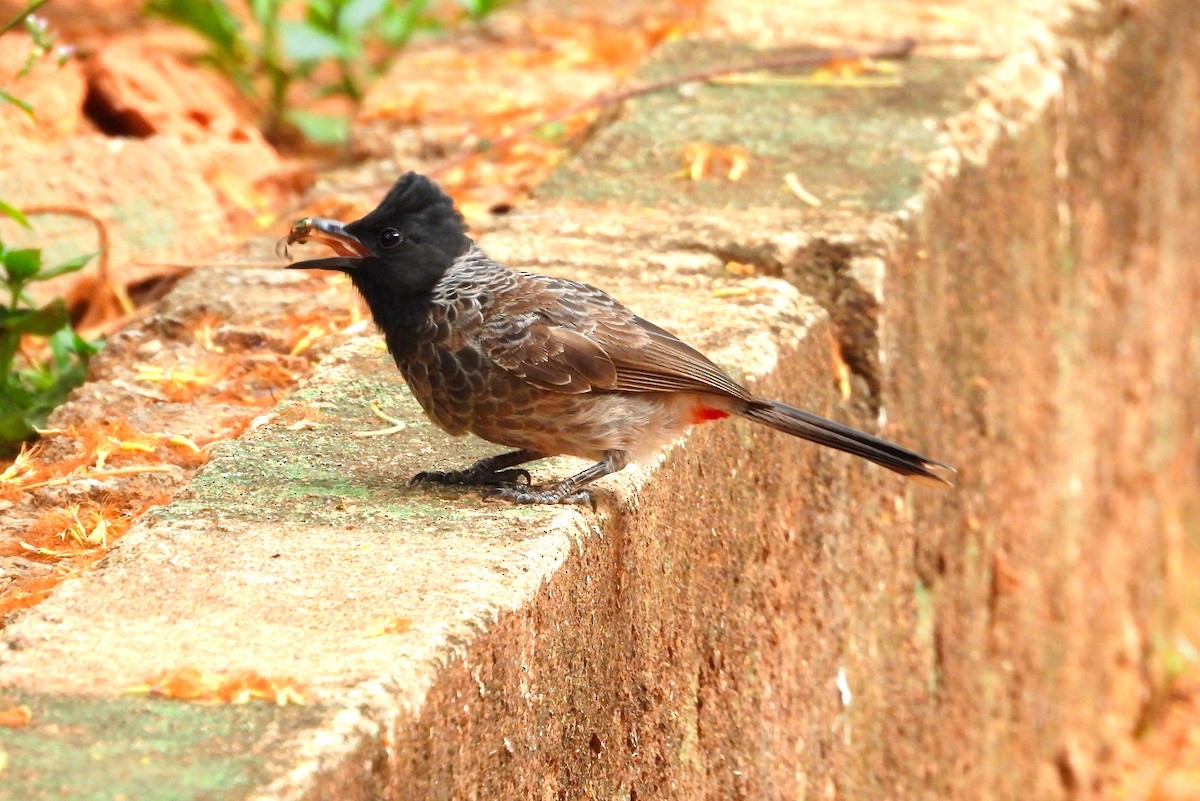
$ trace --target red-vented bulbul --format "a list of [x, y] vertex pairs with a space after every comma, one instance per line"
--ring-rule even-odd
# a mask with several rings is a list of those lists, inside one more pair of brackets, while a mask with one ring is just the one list
[[[320, 241], [340, 255], [295, 263], [291, 268], [340, 270], [348, 275], [366, 302], [414, 396], [434, 423], [453, 435], [471, 434], [517, 450], [485, 458], [463, 470], [419, 473], [412, 482], [488, 485], [503, 498], [520, 503], [555, 503], [587, 500], [586, 484], [648, 456], [692, 425], [736, 415], [869, 460], [901, 474], [945, 481], [940, 472], [952, 472], [946, 465], [874, 436], [747, 391], [703, 355], [668, 332], [636, 315], [603, 291], [584, 283], [512, 270], [488, 257], [466, 234], [464, 224], [450, 197], [425, 176], [409, 172], [397, 181], [374, 211], [350, 225], [327, 219], [301, 219], [288, 235], [288, 243]], [[517, 465], [562, 453], [598, 461], [585, 471], [545, 487], [531, 487], [529, 473]]]

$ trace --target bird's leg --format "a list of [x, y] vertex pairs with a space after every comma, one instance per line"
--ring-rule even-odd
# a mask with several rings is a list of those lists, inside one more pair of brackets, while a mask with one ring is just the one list
[[410, 478], [409, 484], [427, 483], [477, 485], [518, 485], [523, 477], [527, 487], [531, 482], [530, 472], [523, 469], [509, 469], [521, 464], [544, 458], [545, 454], [524, 450], [518, 450], [483, 458], [464, 470], [440, 471], [423, 471]]
[[582, 488], [598, 479], [618, 471], [625, 467], [631, 461], [628, 452], [620, 450], [606, 451], [602, 460], [579, 473], [543, 489], [536, 489], [514, 485], [498, 486], [488, 493], [516, 503], [535, 504], [582, 503], [595, 506], [590, 492]]

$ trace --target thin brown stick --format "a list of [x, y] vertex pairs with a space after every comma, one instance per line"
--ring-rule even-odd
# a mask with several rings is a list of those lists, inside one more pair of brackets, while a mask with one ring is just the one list
[[429, 174], [436, 176], [463, 163], [482, 152], [505, 147], [546, 125], [561, 121], [585, 112], [622, 102], [632, 98], [689, 83], [699, 83], [734, 74], [819, 66], [833, 60], [896, 60], [908, 57], [916, 46], [916, 40], [907, 37], [869, 50], [843, 49], [814, 51], [802, 54], [760, 59], [745, 63], [712, 67], [630, 87], [594, 97], [547, 116], [512, 133], [491, 142], [477, 144], [430, 168]]
[[106, 223], [90, 211], [82, 207], [61, 205], [41, 205], [22, 208], [26, 216], [43, 215], [55, 215], [77, 217], [91, 222], [96, 229], [99, 247], [97, 258], [97, 271], [102, 283], [108, 287], [110, 281], [109, 268], [109, 236]]

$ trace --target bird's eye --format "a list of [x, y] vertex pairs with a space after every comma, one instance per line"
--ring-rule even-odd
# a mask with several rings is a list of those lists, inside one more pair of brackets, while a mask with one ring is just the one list
[[381, 247], [386, 248], [393, 248], [400, 244], [403, 240], [403, 236], [396, 228], [389, 228], [382, 231], [379, 235], [378, 240]]

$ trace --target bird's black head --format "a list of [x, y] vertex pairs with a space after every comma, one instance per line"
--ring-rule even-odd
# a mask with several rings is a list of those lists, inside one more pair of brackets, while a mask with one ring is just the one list
[[357, 221], [347, 224], [325, 219], [305, 219], [296, 224], [287, 239], [288, 244], [320, 241], [335, 250], [340, 256], [293, 263], [289, 268], [338, 270], [347, 273], [367, 301], [377, 321], [383, 328], [390, 311], [410, 300], [426, 296], [458, 257], [470, 247], [471, 241], [466, 235], [463, 221], [451, 198], [427, 177], [409, 171], [397, 181], [376, 209]]

